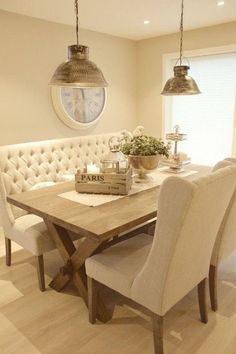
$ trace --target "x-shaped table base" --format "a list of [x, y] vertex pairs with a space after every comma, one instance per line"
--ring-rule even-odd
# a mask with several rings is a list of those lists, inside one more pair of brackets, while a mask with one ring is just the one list
[[[61, 291], [71, 280], [73, 282], [87, 306], [88, 306], [87, 277], [85, 270], [85, 260], [96, 252], [96, 250], [104, 243], [88, 238], [84, 238], [78, 248], [76, 249], [71, 239], [67, 230], [47, 220], [45, 220], [49, 233], [52, 237], [61, 256], [65, 263], [65, 265], [51, 282], [49, 286], [57, 291]], [[103, 322], [109, 321], [112, 317], [113, 309], [109, 310], [104, 304], [98, 293], [97, 318]]]

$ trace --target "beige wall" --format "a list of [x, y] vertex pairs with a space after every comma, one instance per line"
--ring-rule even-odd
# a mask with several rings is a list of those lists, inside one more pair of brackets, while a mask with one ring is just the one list
[[67, 53], [67, 46], [75, 42], [74, 27], [39, 20], [6, 12], [0, 10], [0, 41], [1, 45], [0, 70], [0, 145], [10, 144], [20, 142], [39, 140], [104, 132], [111, 132], [126, 128], [133, 129], [136, 124], [136, 44], [132, 41], [90, 31], [81, 30], [81, 43], [90, 46], [90, 57], [102, 70], [109, 84], [107, 105], [103, 117], [95, 127], [84, 131], [77, 131], [66, 127], [57, 117], [52, 107], [48, 83], [53, 72], [60, 63], [66, 59]]
[[[163, 71], [162, 62], [164, 54], [178, 52], [179, 35], [175, 34], [154, 38], [137, 42], [116, 37], [85, 30], [80, 31], [81, 43], [90, 46], [90, 57], [102, 70], [109, 84], [107, 106], [102, 118], [95, 127], [82, 131], [76, 131], [65, 126], [58, 118], [52, 107], [48, 83], [52, 74], [57, 66], [67, 57], [67, 46], [75, 42], [74, 27], [48, 22], [6, 12], [0, 10], [0, 41], [1, 45], [0, 72], [0, 145], [22, 142], [80, 135], [115, 131], [126, 128], [132, 130], [138, 123], [144, 125], [148, 132], [157, 136], [161, 136], [162, 128], [162, 99], [161, 93], [163, 80], [162, 75]], [[236, 22], [185, 32], [184, 37], [184, 50], [192, 50], [227, 45], [236, 43]]]
[[[178, 51], [179, 39], [178, 34], [173, 34], [171, 35], [163, 36], [141, 41], [137, 43], [138, 82], [137, 93], [137, 105], [138, 119], [139, 123], [145, 126], [148, 132], [161, 137], [162, 129], [162, 97], [160, 93], [162, 90], [163, 80], [162, 76], [163, 72], [163, 64], [162, 62], [164, 54], [176, 52]], [[184, 33], [184, 50], [190, 50], [199, 49], [236, 44], [236, 22], [199, 29], [198, 30], [188, 31]]]

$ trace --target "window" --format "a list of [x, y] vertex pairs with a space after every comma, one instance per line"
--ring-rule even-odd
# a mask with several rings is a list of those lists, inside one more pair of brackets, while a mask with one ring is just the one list
[[[226, 157], [232, 156], [234, 121], [235, 117], [236, 101], [236, 53], [227, 53], [223, 54], [207, 55], [189, 58], [191, 65], [191, 69], [189, 73], [196, 81], [202, 93], [201, 95], [185, 96], [174, 96], [167, 98], [168, 112], [166, 128], [166, 133], [177, 124], [181, 127], [182, 132], [188, 134], [188, 141], [179, 143], [179, 151], [184, 151], [190, 156], [193, 163], [209, 165], [213, 165], [220, 160]], [[175, 66], [176, 59], [170, 62], [171, 67]]]

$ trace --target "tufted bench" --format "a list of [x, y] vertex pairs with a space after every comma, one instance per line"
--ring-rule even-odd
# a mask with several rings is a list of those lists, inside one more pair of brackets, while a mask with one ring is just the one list
[[43, 254], [55, 248], [54, 244], [47, 232], [46, 226], [41, 218], [35, 215], [29, 214], [22, 210], [7, 203], [6, 196], [11, 194], [20, 193], [29, 190], [37, 184], [41, 182], [47, 182], [51, 181], [56, 183], [62, 181], [65, 174], [73, 174], [79, 169], [90, 163], [98, 163], [109, 152], [108, 143], [109, 138], [113, 135], [117, 135], [118, 133], [113, 134], [95, 135], [71, 138], [52, 140], [11, 145], [0, 147], [0, 216], [5, 236], [6, 246], [6, 262], [9, 267], [11, 264], [11, 239], [35, 255], [38, 273], [39, 287], [41, 291], [45, 290]]

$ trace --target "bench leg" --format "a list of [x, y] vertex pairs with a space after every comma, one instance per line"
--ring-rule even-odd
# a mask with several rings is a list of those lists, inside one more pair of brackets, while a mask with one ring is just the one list
[[7, 238], [5, 238], [5, 242], [6, 258], [6, 264], [7, 266], [11, 266], [11, 240]]
[[39, 288], [41, 291], [45, 291], [45, 285], [44, 268], [44, 264], [43, 255], [40, 255], [35, 257], [37, 270], [38, 278]]

